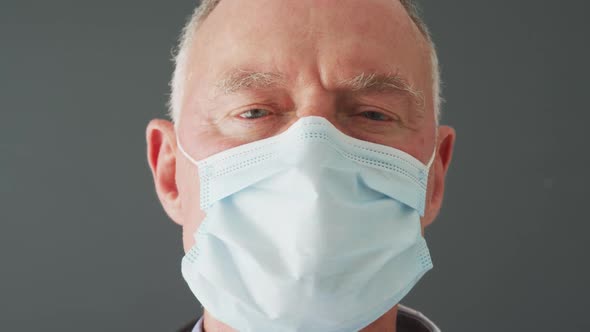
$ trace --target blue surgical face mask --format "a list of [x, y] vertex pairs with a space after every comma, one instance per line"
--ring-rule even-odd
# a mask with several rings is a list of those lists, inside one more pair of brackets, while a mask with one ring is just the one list
[[206, 216], [195, 235], [195, 245], [182, 260], [182, 273], [190, 288], [207, 311], [215, 318], [239, 331], [273, 332], [316, 331], [320, 332], [356, 331], [368, 325], [397, 304], [432, 266], [426, 243], [421, 234], [420, 217], [424, 214], [428, 173], [432, 160], [426, 165], [403, 151], [349, 137], [322, 117], [304, 117], [277, 136], [227, 150], [200, 161], [195, 161], [178, 145], [183, 154], [198, 167], [201, 187], [200, 204]]

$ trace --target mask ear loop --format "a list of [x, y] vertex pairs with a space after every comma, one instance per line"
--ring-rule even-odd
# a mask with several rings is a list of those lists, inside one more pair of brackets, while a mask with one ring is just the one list
[[426, 169], [429, 171], [435, 159], [437, 148], [438, 134], [438, 130], [436, 130], [435, 133], [435, 139], [434, 150], [432, 154], [430, 159], [426, 165]]
[[198, 166], [198, 162], [187, 153], [180, 142], [180, 140], [178, 134], [180, 118], [178, 121], [174, 121], [174, 125], [176, 142], [178, 148], [182, 155], [186, 158], [192, 163], [196, 166]]
[[185, 151], [180, 142], [178, 135], [176, 133], [176, 140], [177, 146], [182, 155], [186, 158], [192, 163], [196, 166], [198, 165], [197, 161], [195, 160]]

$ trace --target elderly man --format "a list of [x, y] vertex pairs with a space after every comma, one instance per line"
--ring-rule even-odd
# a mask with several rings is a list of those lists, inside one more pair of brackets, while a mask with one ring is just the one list
[[170, 218], [182, 226], [185, 255], [182, 261], [182, 274], [204, 309], [204, 315], [184, 330], [189, 331], [328, 331], [438, 331], [437, 327], [423, 315], [398, 303], [432, 266], [423, 231], [437, 217], [443, 198], [445, 176], [451, 159], [455, 134], [452, 128], [438, 125], [440, 101], [437, 55], [427, 29], [410, 0], [203, 0], [184, 30], [176, 58], [170, 105], [172, 122], [155, 119], [147, 127], [148, 158], [159, 199]]

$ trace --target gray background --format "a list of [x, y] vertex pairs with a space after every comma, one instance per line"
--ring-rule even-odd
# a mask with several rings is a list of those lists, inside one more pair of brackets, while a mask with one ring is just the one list
[[[194, 6], [194, 1], [0, 1], [0, 331], [171, 331], [198, 315], [199, 306], [182, 279], [179, 266], [182, 253], [180, 228], [167, 219], [157, 200], [145, 158], [144, 128], [151, 117], [163, 117], [171, 70], [170, 53], [182, 25]], [[590, 118], [587, 104], [590, 50], [588, 43], [590, 5], [585, 1], [553, 1], [423, 0], [422, 6], [439, 48], [445, 83], [444, 121], [459, 131], [455, 157], [449, 176], [445, 206], [439, 219], [426, 231], [435, 266], [405, 301], [431, 317], [445, 331], [590, 331], [588, 318], [590, 269], [588, 263], [590, 221], [586, 214], [589, 194], [587, 127]]]

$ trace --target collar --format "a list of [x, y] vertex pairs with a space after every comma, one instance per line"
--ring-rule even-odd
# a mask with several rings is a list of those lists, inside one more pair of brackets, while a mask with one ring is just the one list
[[[398, 332], [440, 332], [440, 330], [433, 322], [420, 312], [400, 304], [398, 305], [397, 328]], [[201, 317], [196, 324], [192, 330], [192, 332], [203, 332], [203, 317]]]

